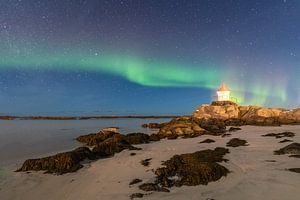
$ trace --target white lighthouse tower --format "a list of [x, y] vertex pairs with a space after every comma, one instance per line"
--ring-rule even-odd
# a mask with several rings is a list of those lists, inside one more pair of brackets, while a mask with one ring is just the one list
[[216, 94], [217, 92], [217, 101], [230, 101], [230, 91], [228, 87], [223, 83], [222, 83], [220, 87], [217, 91]]

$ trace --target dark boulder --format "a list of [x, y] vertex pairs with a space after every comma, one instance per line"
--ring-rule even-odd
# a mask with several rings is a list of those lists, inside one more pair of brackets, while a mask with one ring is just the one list
[[284, 140], [278, 142], [280, 143], [293, 142], [293, 141], [288, 139], [284, 139]]
[[215, 135], [221, 135], [221, 134], [226, 132], [226, 125], [223, 120], [214, 118], [204, 119], [198, 119], [194, 118], [194, 121], [202, 128], [208, 131], [210, 134]]
[[290, 144], [278, 150], [274, 151], [274, 154], [278, 155], [287, 154], [300, 154], [300, 144], [298, 143], [294, 143]]
[[238, 127], [230, 127], [228, 131], [230, 132], [234, 132], [242, 129]]
[[300, 154], [298, 155], [291, 155], [288, 157], [300, 158]]
[[80, 147], [70, 152], [68, 152], [60, 153], [55, 155], [43, 158], [37, 159], [29, 159], [24, 162], [21, 168], [17, 170], [17, 172], [24, 171], [46, 171], [46, 173], [49, 173], [62, 174], [70, 172], [74, 172], [83, 167], [80, 163], [82, 161], [86, 159], [91, 159], [89, 160], [95, 159], [95, 155], [91, 152], [89, 148], [85, 147]]
[[133, 185], [141, 182], [143, 181], [140, 179], [133, 179], [129, 184], [129, 185]]
[[247, 146], [247, 142], [248, 141], [244, 140], [238, 138], [234, 138], [230, 140], [226, 145], [226, 146], [231, 147], [246, 146]]
[[99, 158], [109, 157], [115, 155], [113, 154], [118, 153], [124, 150], [124, 149], [133, 150], [140, 150], [140, 148], [137, 148], [133, 146], [126, 140], [124, 135], [122, 135], [118, 134], [120, 135], [115, 135], [110, 138], [106, 139], [105, 141], [100, 143], [96, 146], [93, 148], [92, 152]]
[[290, 137], [294, 137], [295, 135], [295, 133], [291, 132], [284, 132], [280, 133], [269, 133], [261, 136], [266, 137], [273, 137], [277, 138]]
[[150, 136], [146, 134], [142, 133], [130, 133], [126, 135], [124, 135], [124, 141], [125, 139], [128, 143], [133, 144], [139, 144], [148, 143], [152, 140], [150, 140]]
[[215, 141], [211, 139], [207, 139], [205, 140], [204, 140], [198, 143], [214, 143]]
[[194, 137], [202, 135], [206, 133], [207, 133], [207, 131], [199, 126], [199, 124], [194, 121], [193, 118], [189, 117], [180, 117], [182, 118], [178, 118], [174, 119], [167, 123], [161, 128], [160, 129], [157, 135], [162, 139], [162, 138], [166, 138], [173, 139], [179, 137], [186, 137], [184, 138], [190, 137]]
[[114, 135], [119, 134], [118, 129], [119, 128], [112, 127], [110, 128], [105, 128], [100, 131], [97, 133], [93, 133], [85, 135], [82, 135], [76, 138], [76, 140], [89, 146], [94, 146], [113, 136]]
[[[229, 152], [228, 149], [218, 147], [213, 150], [209, 150], [197, 151], [197, 152], [173, 156], [172, 158], [164, 162], [163, 163], [164, 167], [158, 168], [155, 172], [157, 181], [156, 182], [164, 187], [179, 186], [185, 185], [192, 186], [202, 184], [207, 184], [208, 182], [215, 181], [219, 180], [222, 176], [226, 176], [229, 172], [225, 167], [216, 162], [228, 161], [222, 157]], [[178, 177], [175, 179], [172, 177]]]
[[144, 166], [149, 166], [150, 164], [150, 160], [152, 160], [152, 158], [147, 158], [149, 159], [145, 159], [141, 161], [141, 164]]
[[[176, 134], [169, 134], [171, 135], [167, 135], [167, 139], [172, 140], [173, 139], [177, 139], [178, 137], [178, 135]], [[184, 134], [183, 137], [185, 136]]]
[[150, 141], [159, 141], [161, 139], [159, 135], [157, 134], [151, 134], [149, 137]]
[[289, 168], [288, 170], [292, 172], [299, 173], [300, 173], [300, 168]]

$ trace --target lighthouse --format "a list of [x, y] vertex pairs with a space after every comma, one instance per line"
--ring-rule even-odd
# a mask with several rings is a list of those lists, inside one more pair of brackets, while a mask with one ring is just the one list
[[230, 91], [228, 87], [227, 87], [223, 82], [217, 91], [216, 90], [217, 96], [217, 101], [230, 101]]

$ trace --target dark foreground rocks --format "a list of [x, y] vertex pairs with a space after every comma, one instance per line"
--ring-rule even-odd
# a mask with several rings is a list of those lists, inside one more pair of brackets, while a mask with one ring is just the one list
[[92, 160], [110, 157], [126, 149], [131, 150], [142, 150], [132, 145], [139, 144], [148, 143], [151, 141], [159, 139], [158, 137], [152, 136], [142, 133], [132, 133], [125, 135], [120, 134], [117, 128], [111, 127], [113, 128], [106, 128], [96, 133], [80, 136], [76, 139], [90, 147], [81, 147], [76, 149], [72, 151], [61, 153], [51, 156], [43, 158], [35, 159], [29, 159], [24, 162], [21, 168], [16, 171], [46, 171], [47, 173], [62, 174], [70, 172], [74, 172], [83, 167], [84, 166], [80, 163], [85, 160]]
[[147, 158], [149, 159], [145, 159], [141, 161], [141, 164], [146, 167], [150, 165], [150, 160], [151, 162], [152, 158]]
[[133, 185], [141, 182], [143, 181], [140, 179], [133, 179], [129, 184], [129, 185]]
[[62, 173], [74, 172], [83, 167], [80, 163], [82, 161], [86, 159], [93, 160], [95, 159], [95, 155], [91, 152], [89, 148], [85, 147], [81, 147], [69, 152], [61, 153], [51, 156], [43, 158], [37, 159], [29, 159], [24, 162], [21, 168], [17, 170], [17, 172], [24, 171], [38, 171], [42, 170], [47, 173], [64, 174]]
[[215, 141], [211, 139], [206, 139], [200, 142], [198, 143], [214, 143]]
[[261, 136], [266, 137], [273, 137], [277, 138], [290, 137], [294, 137], [295, 135], [295, 133], [291, 132], [284, 132], [280, 133], [269, 133]]
[[239, 127], [230, 127], [228, 131], [230, 132], [234, 132], [242, 129]]
[[278, 142], [280, 143], [293, 142], [293, 141], [288, 139], [285, 139], [280, 141]]
[[189, 117], [181, 117], [183, 118], [178, 118], [174, 119], [167, 123], [159, 130], [158, 135], [160, 138], [164, 138], [175, 139], [178, 137], [184, 137], [188, 136], [191, 137], [195, 137], [206, 133], [207, 131], [199, 126], [199, 124], [198, 124]]
[[244, 140], [238, 138], [234, 138], [232, 139], [228, 142], [226, 146], [231, 147], [246, 146], [247, 146], [247, 142], [248, 141]]
[[[219, 180], [222, 176], [226, 176], [229, 172], [225, 167], [216, 162], [228, 161], [222, 157], [227, 153], [229, 153], [228, 149], [218, 147], [213, 150], [205, 150], [199, 151], [192, 153], [177, 155], [173, 156], [170, 160], [163, 162], [164, 167], [159, 168], [154, 172], [157, 176], [157, 182], [164, 187], [180, 186], [184, 185], [193, 186], [193, 185], [206, 184], [209, 182]], [[175, 179], [172, 177], [178, 177]]]
[[157, 135], [161, 138], [176, 139], [177, 137], [188, 138], [196, 137], [205, 134], [216, 135], [220, 135], [225, 132], [226, 132], [226, 126], [224, 122], [220, 120], [214, 119], [198, 119], [190, 117], [181, 117], [172, 120], [169, 122], [164, 124], [164, 126], [160, 128], [158, 133]]
[[150, 191], [169, 192], [169, 188], [175, 186], [179, 187], [184, 185], [189, 186], [193, 186], [202, 184], [206, 185], [210, 182], [219, 180], [221, 177], [225, 176], [229, 173], [228, 169], [218, 163], [218, 162], [227, 161], [227, 160], [223, 158], [225, 154], [229, 153], [228, 149], [219, 147], [218, 147], [213, 150], [207, 150], [197, 151], [197, 152], [178, 155], [173, 156], [172, 158], [168, 160], [163, 162], [163, 166], [155, 170], [156, 179], [153, 183], [145, 183], [139, 186], [140, 189], [144, 191]]
[[110, 157], [114, 155], [116, 153], [118, 153], [126, 149], [131, 150], [142, 150], [139, 148], [137, 148], [131, 145], [128, 141], [124, 139], [122, 135], [114, 135], [113, 137], [109, 138], [102, 142], [96, 145], [92, 150], [92, 151], [97, 158], [101, 158]]
[[300, 143], [294, 143], [290, 144], [278, 150], [274, 151], [274, 154], [279, 155], [285, 154], [289, 154], [300, 155]]
[[300, 173], [300, 168], [289, 168], [288, 170], [292, 172], [299, 173]]
[[88, 146], [95, 146], [101, 143], [110, 138], [115, 137], [121, 138], [122, 140], [126, 141], [131, 144], [137, 144], [148, 143], [151, 141], [157, 141], [157, 136], [156, 139], [153, 135], [152, 137], [146, 134], [142, 133], [130, 133], [126, 135], [123, 135], [121, 134], [117, 131], [113, 131], [110, 129], [105, 129], [98, 132], [99, 133], [94, 133], [80, 136], [75, 139], [79, 141], [80, 142], [85, 144]]
[[288, 157], [299, 158], [300, 158], [300, 154], [298, 155], [291, 155]]

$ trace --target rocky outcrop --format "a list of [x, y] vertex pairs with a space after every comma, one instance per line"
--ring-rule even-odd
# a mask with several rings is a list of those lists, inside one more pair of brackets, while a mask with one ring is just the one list
[[237, 127], [230, 127], [228, 131], [229, 132], [233, 132], [241, 130], [241, 128]]
[[132, 133], [125, 135], [120, 134], [117, 128], [106, 128], [96, 133], [80, 136], [76, 139], [79, 141], [89, 146], [93, 146], [92, 150], [87, 147], [81, 147], [76, 149], [72, 151], [61, 153], [51, 156], [43, 158], [35, 159], [29, 159], [24, 162], [21, 168], [16, 171], [45, 171], [49, 173], [62, 174], [70, 172], [74, 172], [82, 167], [81, 161], [87, 159], [91, 160], [109, 157], [126, 149], [131, 150], [140, 150], [142, 149], [132, 146], [132, 144], [137, 144], [148, 143], [151, 141], [156, 140], [158, 136], [150, 136], [146, 134], [142, 133]]
[[82, 161], [86, 159], [90, 159], [91, 160], [95, 159], [95, 155], [91, 152], [89, 148], [85, 147], [80, 147], [70, 152], [61, 153], [51, 156], [43, 158], [37, 159], [29, 159], [24, 162], [21, 168], [17, 170], [17, 172], [24, 171], [41, 171], [39, 170], [46, 171], [46, 173], [49, 173], [62, 174], [70, 172], [74, 172], [83, 167], [80, 163]]
[[150, 165], [150, 160], [151, 162], [152, 158], [148, 158], [143, 160], [142, 159], [141, 164], [146, 167]]
[[225, 102], [221, 102], [221, 104], [216, 103], [218, 102], [214, 102], [210, 105], [208, 104], [204, 104], [202, 105], [193, 112], [193, 117], [197, 118], [208, 119], [214, 118], [223, 120], [230, 119], [239, 118], [239, 107], [237, 104], [230, 102], [231, 103]]
[[140, 150], [140, 148], [137, 148], [133, 146], [126, 140], [124, 135], [118, 134], [116, 134], [102, 142], [98, 144], [94, 147], [92, 151], [97, 158], [109, 157], [115, 155], [113, 154], [118, 153], [126, 149], [131, 150]]
[[292, 172], [299, 173], [300, 173], [300, 168], [289, 168], [288, 170]]
[[140, 133], [130, 133], [125, 135], [119, 134], [118, 129], [110, 128], [105, 128], [98, 132], [99, 133], [94, 133], [80, 136], [76, 139], [80, 142], [85, 144], [89, 146], [96, 146], [100, 144], [105, 141], [112, 141], [106, 139], [111, 139], [121, 141], [125, 141], [130, 144], [139, 144], [148, 143], [151, 141], [157, 141], [160, 139], [156, 134], [152, 135], [149, 136], [148, 134]]
[[227, 160], [223, 158], [225, 154], [229, 153], [228, 149], [219, 147], [218, 147], [213, 150], [207, 150], [197, 151], [197, 152], [178, 155], [173, 156], [172, 158], [164, 162], [163, 163], [163, 167], [158, 168], [154, 172], [156, 176], [154, 182], [150, 183], [143, 183], [138, 188], [144, 191], [148, 191], [169, 192], [169, 188], [175, 186], [179, 187], [184, 185], [189, 186], [193, 186], [202, 184], [206, 185], [210, 182], [219, 180], [221, 177], [225, 176], [229, 173], [228, 169], [218, 163], [218, 162], [227, 161]]
[[198, 143], [214, 143], [215, 141], [211, 139], [206, 139], [200, 142]]
[[222, 176], [226, 176], [229, 172], [225, 167], [217, 163], [218, 162], [227, 161], [222, 157], [229, 152], [228, 149], [218, 147], [213, 150], [204, 150], [180, 155], [176, 155], [171, 158], [163, 163], [164, 167], [158, 168], [155, 172], [156, 176], [156, 182], [163, 187], [181, 186], [183, 185], [192, 186], [202, 184], [207, 184], [212, 181], [218, 181]]
[[280, 133], [269, 133], [261, 136], [266, 137], [274, 137], [278, 139], [278, 138], [289, 137], [294, 137], [295, 135], [295, 133], [291, 132], [284, 132]]
[[247, 146], [247, 142], [248, 141], [244, 140], [238, 138], [234, 138], [230, 140], [226, 145], [226, 146], [231, 147], [246, 146]]
[[206, 104], [202, 105], [195, 110], [192, 115], [194, 118], [201, 119], [209, 119], [213, 118], [218, 119], [224, 121], [226, 125], [234, 126], [245, 125], [254, 125], [271, 126], [285, 124], [300, 124], [300, 108], [292, 110], [288, 110], [280, 108], [267, 108], [256, 106], [240, 106], [232, 102], [227, 101], [225, 102], [212, 102], [212, 104]]
[[202, 128], [208, 132], [207, 134], [216, 135], [221, 135], [221, 134], [226, 132], [226, 125], [223, 120], [222, 120], [215, 118], [201, 119], [193, 118], [194, 123], [195, 122]]
[[132, 185], [142, 182], [142, 180], [137, 178], [135, 179], [134, 179], [128, 184], [131, 185]]
[[94, 146], [113, 136], [114, 135], [119, 134], [119, 129], [115, 127], [108, 127], [110, 128], [105, 128], [96, 133], [93, 133], [85, 135], [80, 136], [76, 138], [76, 140], [89, 146]]
[[290, 144], [276, 151], [274, 151], [274, 154], [278, 155], [287, 154], [293, 154], [300, 155], [300, 143], [294, 143]]
[[288, 139], [284, 139], [284, 140], [278, 142], [280, 143], [293, 142], [293, 141]]
[[207, 131], [199, 126], [199, 124], [194, 121], [191, 117], [180, 117], [182, 118], [177, 118], [172, 120], [168, 123], [167, 123], [159, 130], [158, 135], [161, 138], [168, 138], [187, 137], [194, 137], [207, 133]]

